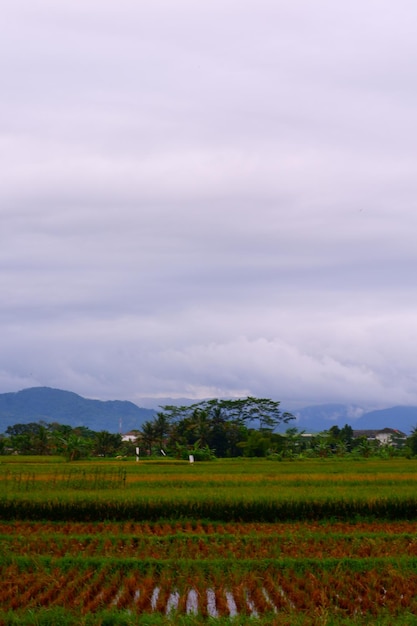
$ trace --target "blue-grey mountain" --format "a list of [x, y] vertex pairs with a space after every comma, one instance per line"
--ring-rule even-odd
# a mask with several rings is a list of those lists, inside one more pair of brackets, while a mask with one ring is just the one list
[[395, 406], [389, 408], [371, 411], [364, 414], [355, 422], [354, 428], [359, 429], [377, 429], [387, 427], [396, 429], [408, 434], [417, 426], [417, 406]]
[[129, 401], [103, 401], [84, 398], [72, 392], [44, 387], [35, 387], [12, 393], [6, 393], [0, 394], [0, 433], [5, 431], [7, 427], [19, 423], [23, 424], [42, 420], [46, 422], [56, 422], [74, 427], [79, 426], [85, 426], [95, 431], [107, 430], [114, 433], [120, 431], [127, 432], [134, 429], [139, 429], [144, 422], [153, 418], [155, 410], [141, 408]]
[[[5, 432], [7, 427], [19, 423], [37, 422], [41, 420], [75, 426], [85, 426], [95, 431], [106, 430], [117, 433], [120, 429], [124, 432], [140, 428], [145, 421], [152, 420], [156, 413], [157, 407], [166, 404], [193, 404], [195, 400], [163, 398], [146, 398], [145, 404], [154, 408], [142, 408], [129, 401], [103, 401], [84, 398], [72, 392], [44, 387], [35, 387], [17, 392], [0, 394], [0, 433]], [[334, 425], [342, 427], [347, 423], [355, 429], [382, 429], [387, 427], [398, 429], [408, 434], [417, 426], [417, 406], [397, 406], [371, 411], [354, 404], [323, 404], [306, 407], [291, 411], [297, 419], [286, 425], [282, 425], [280, 430], [284, 430], [288, 427], [293, 427], [310, 432], [318, 432], [329, 429]]]
[[296, 417], [294, 424], [297, 428], [311, 432], [317, 432], [327, 430], [335, 425], [342, 427], [347, 424], [358, 430], [392, 428], [399, 430], [408, 435], [417, 424], [417, 406], [399, 406], [369, 411], [356, 405], [325, 404], [323, 405], [309, 406], [293, 412]]

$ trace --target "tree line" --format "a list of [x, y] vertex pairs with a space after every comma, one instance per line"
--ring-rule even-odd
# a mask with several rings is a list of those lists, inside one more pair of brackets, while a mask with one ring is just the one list
[[18, 424], [8, 427], [4, 435], [0, 437], [0, 454], [45, 455], [55, 455], [64, 456], [69, 462], [92, 456], [112, 456], [123, 451], [122, 435], [104, 431], [97, 432], [83, 426], [73, 427], [55, 422], [50, 423], [40, 421], [23, 424]]
[[[141, 457], [153, 458], [161, 455], [179, 459], [187, 459], [191, 453], [196, 460], [233, 457], [268, 457], [281, 459], [353, 455], [365, 456], [402, 454], [417, 455], [417, 433], [416, 428], [406, 442], [400, 440], [389, 446], [383, 446], [376, 441], [369, 441], [364, 437], [354, 438], [352, 427], [346, 424], [342, 429], [334, 425], [328, 430], [311, 436], [290, 424], [296, 418], [290, 413], [281, 411], [279, 402], [268, 399], [249, 397], [243, 399], [231, 400], [215, 399], [202, 401], [186, 406], [163, 406], [153, 419], [145, 422], [131, 437], [131, 441], [124, 441], [121, 434], [115, 434], [104, 430], [97, 432], [83, 426], [73, 427], [56, 423], [41, 422], [9, 426], [4, 435], [0, 437], [0, 454], [61, 455], [70, 461], [96, 456], [106, 457], [123, 456], [134, 456], [138, 447]], [[276, 432], [277, 427], [285, 427], [285, 432]]]

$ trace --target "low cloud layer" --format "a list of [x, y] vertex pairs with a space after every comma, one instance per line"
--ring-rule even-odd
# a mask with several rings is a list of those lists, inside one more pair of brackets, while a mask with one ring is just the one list
[[367, 405], [417, 404], [415, 332], [416, 201], [417, 89], [414, 78], [417, 54], [414, 30], [417, 8], [412, 1], [319, 2], [283, 1], [194, 3], [185, 0], [144, 2], [87, 0], [83, 3], [7, 0], [0, 30], [0, 63], [4, 89], [0, 105], [1, 324], [0, 393], [38, 385], [61, 387], [91, 397], [139, 400], [146, 396], [202, 397], [252, 394], [280, 399], [289, 406], [336, 401]]

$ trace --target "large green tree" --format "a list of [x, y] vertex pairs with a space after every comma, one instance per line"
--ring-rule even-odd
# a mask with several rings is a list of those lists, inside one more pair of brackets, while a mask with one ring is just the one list
[[[295, 417], [289, 413], [282, 413], [280, 409], [280, 403], [269, 399], [249, 397], [242, 399], [213, 399], [201, 401], [187, 406], [176, 406], [168, 405], [161, 407], [162, 414], [171, 425], [169, 443], [179, 446], [191, 446], [199, 445], [213, 450], [217, 456], [236, 456], [241, 454], [245, 447], [245, 442], [255, 427], [264, 434], [271, 433], [280, 424], [287, 423]], [[251, 449], [265, 450], [265, 446], [261, 447], [251, 446]]]
[[25, 424], [17, 424], [10, 426], [6, 429], [6, 435], [8, 435], [11, 448], [19, 454], [45, 455], [51, 453], [51, 437], [49, 428], [47, 423], [41, 421], [37, 423], [33, 422]]

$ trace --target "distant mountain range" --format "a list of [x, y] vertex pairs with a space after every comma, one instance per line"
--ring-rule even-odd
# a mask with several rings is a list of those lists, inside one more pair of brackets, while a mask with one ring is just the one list
[[[72, 392], [44, 387], [35, 387], [16, 392], [0, 394], [0, 433], [4, 433], [8, 426], [16, 424], [42, 421], [49, 422], [56, 422], [74, 427], [85, 426], [95, 431], [106, 430], [110, 432], [127, 432], [134, 429], [139, 429], [144, 422], [153, 418], [156, 412], [154, 408], [142, 408], [129, 401], [103, 401], [84, 398]], [[386, 427], [395, 428], [409, 434], [417, 424], [417, 406], [401, 406], [369, 411], [357, 405], [331, 404], [322, 405], [308, 406], [293, 412], [296, 419], [283, 426], [280, 431], [293, 426], [308, 432], [318, 432], [329, 429], [334, 425], [342, 427], [347, 423], [355, 429], [382, 429]], [[167, 404], [184, 405], [193, 404], [196, 400], [159, 398], [146, 398], [146, 405], [155, 407]]]
[[72, 392], [44, 387], [35, 387], [12, 393], [6, 393], [0, 394], [0, 433], [4, 433], [8, 426], [40, 421], [55, 422], [72, 426], [85, 426], [95, 431], [105, 430], [116, 433], [121, 429], [124, 432], [140, 428], [144, 421], [151, 419], [155, 414], [154, 410], [141, 408], [129, 401], [103, 401], [84, 398]]
[[289, 423], [300, 429], [312, 432], [327, 430], [334, 425], [341, 427], [347, 424], [358, 430], [392, 428], [400, 430], [408, 435], [417, 425], [417, 406], [400, 406], [368, 411], [356, 405], [328, 404], [309, 406], [293, 412], [297, 420]]
[[[353, 404], [339, 404], [333, 403], [308, 406], [295, 410], [290, 409], [281, 405], [282, 412], [289, 410], [297, 419], [281, 426], [278, 430], [283, 433], [289, 427], [296, 427], [307, 432], [319, 432], [330, 429], [334, 424], [342, 428], [346, 423], [358, 430], [373, 429], [381, 429], [388, 427], [397, 429], [409, 434], [417, 424], [417, 406], [397, 406], [377, 410], [373, 410]], [[145, 406], [154, 408], [166, 405], [188, 405], [199, 401], [185, 398], [147, 398], [142, 399]]]

